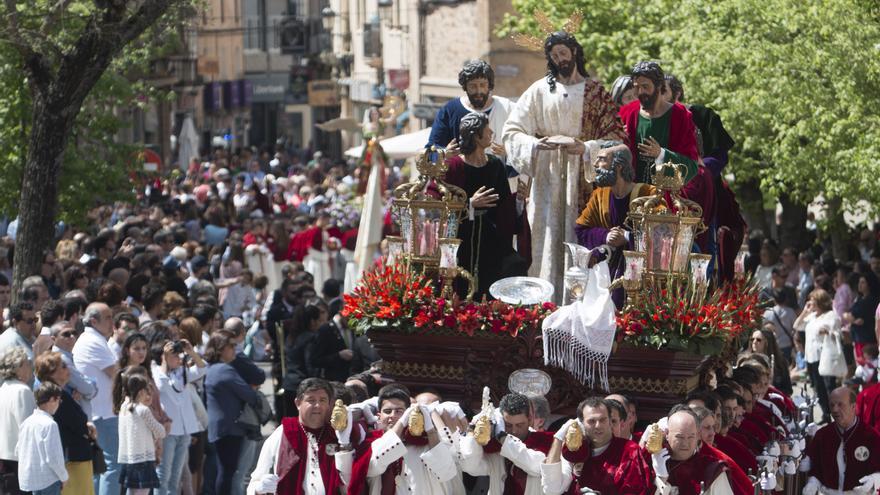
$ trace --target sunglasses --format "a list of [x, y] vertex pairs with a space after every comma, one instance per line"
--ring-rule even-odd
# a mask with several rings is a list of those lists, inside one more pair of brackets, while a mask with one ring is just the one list
[[59, 336], [65, 338], [71, 338], [75, 336], [75, 333], [71, 331], [67, 331], [59, 333]]

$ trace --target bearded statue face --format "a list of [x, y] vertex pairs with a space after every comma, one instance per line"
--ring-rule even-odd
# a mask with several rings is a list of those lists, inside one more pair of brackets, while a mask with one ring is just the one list
[[552, 47], [549, 54], [550, 61], [557, 70], [560, 76], [567, 78], [571, 76], [575, 68], [575, 55], [569, 47], [563, 44], [557, 44]]

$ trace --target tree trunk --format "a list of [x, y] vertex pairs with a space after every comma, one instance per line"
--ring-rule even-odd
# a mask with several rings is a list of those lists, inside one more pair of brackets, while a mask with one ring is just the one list
[[779, 198], [782, 208], [781, 222], [779, 228], [779, 238], [781, 247], [792, 247], [800, 251], [807, 249], [812, 241], [810, 234], [806, 227], [807, 215], [807, 205], [792, 201], [787, 194], [782, 194]]
[[79, 107], [71, 108], [69, 102], [57, 103], [38, 91], [34, 91], [32, 108], [34, 119], [32, 125], [22, 180], [18, 216], [18, 228], [15, 246], [13, 272], [14, 276], [12, 293], [13, 301], [17, 301], [23, 280], [30, 276], [39, 274], [44, 250], [51, 248], [54, 237], [59, 178], [64, 151]]
[[842, 206], [842, 202], [840, 198], [832, 198], [827, 200], [826, 218], [827, 224], [827, 230], [832, 242], [832, 253], [835, 259], [839, 261], [851, 261], [850, 251], [850, 239], [848, 235], [848, 228], [844, 219]]
[[764, 198], [757, 179], [751, 179], [734, 183], [735, 191], [741, 209], [741, 213], [751, 231], [759, 230], [763, 232], [765, 236], [770, 235], [770, 228], [764, 208]]

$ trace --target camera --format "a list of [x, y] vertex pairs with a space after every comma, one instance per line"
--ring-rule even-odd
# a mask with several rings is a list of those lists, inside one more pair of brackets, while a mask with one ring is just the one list
[[172, 342], [172, 351], [176, 354], [180, 354], [184, 352], [184, 347], [182, 342], [178, 340]]

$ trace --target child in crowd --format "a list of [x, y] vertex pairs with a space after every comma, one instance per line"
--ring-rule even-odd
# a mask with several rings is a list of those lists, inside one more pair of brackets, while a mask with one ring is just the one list
[[18, 474], [20, 489], [38, 495], [60, 495], [63, 484], [68, 480], [59, 427], [52, 418], [60, 405], [62, 390], [56, 384], [44, 381], [34, 393], [37, 408], [20, 426], [16, 450], [18, 457]]
[[863, 355], [865, 359], [865, 363], [856, 367], [853, 379], [860, 380], [860, 384], [865, 388], [873, 385], [878, 382], [878, 346], [875, 344], [867, 344], [863, 349]]
[[126, 377], [122, 374], [121, 378], [125, 379], [125, 397], [119, 412], [119, 448], [118, 461], [121, 466], [120, 482], [123, 487], [128, 489], [128, 495], [147, 495], [151, 489], [159, 487], [159, 480], [156, 471], [156, 442], [164, 438], [167, 432], [164, 426], [155, 419], [149, 408], [152, 398], [148, 379], [137, 373]]

